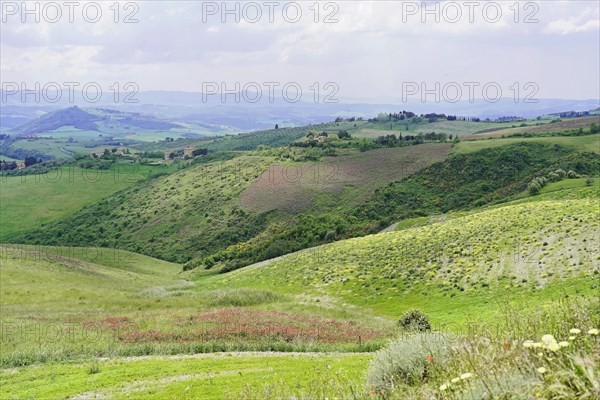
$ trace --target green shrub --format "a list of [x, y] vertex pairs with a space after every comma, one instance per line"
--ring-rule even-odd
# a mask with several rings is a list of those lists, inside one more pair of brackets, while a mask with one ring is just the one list
[[426, 380], [436, 366], [448, 359], [453, 342], [449, 336], [433, 333], [419, 333], [411, 336], [401, 338], [392, 342], [385, 348], [377, 352], [369, 366], [367, 377], [367, 384], [371, 389], [378, 390], [391, 389], [400, 385], [416, 385]]
[[537, 181], [533, 181], [528, 184], [528, 191], [530, 194], [531, 195], [535, 195], [539, 194], [541, 188], [538, 182]]
[[586, 180], [586, 186], [592, 186], [594, 182], [592, 178], [590, 177], [589, 176]]
[[413, 310], [406, 311], [401, 317], [398, 322], [398, 326], [403, 329], [406, 330], [422, 332], [431, 330], [431, 326], [427, 315], [421, 311], [417, 309], [411, 309]]
[[205, 293], [208, 305], [213, 306], [230, 306], [239, 307], [271, 303], [281, 300], [282, 296], [273, 292], [265, 290], [260, 290], [245, 288], [240, 288], [238, 289], [225, 289], [210, 291]]
[[88, 370], [88, 374], [92, 375], [101, 372], [101, 370], [99, 364], [96, 362], [95, 362], [89, 366]]

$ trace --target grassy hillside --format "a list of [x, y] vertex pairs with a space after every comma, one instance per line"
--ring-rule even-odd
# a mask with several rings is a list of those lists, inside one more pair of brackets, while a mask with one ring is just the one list
[[581, 151], [595, 152], [600, 154], [600, 134], [586, 136], [572, 137], [553, 136], [555, 137], [534, 137], [528, 138], [524, 137], [506, 138], [496, 138], [492, 140], [476, 140], [462, 141], [453, 147], [453, 152], [458, 153], [467, 153], [479, 151], [483, 149], [500, 147], [518, 143], [538, 143], [557, 144], [572, 147]]
[[[427, 144], [415, 146], [375, 150], [311, 162], [278, 161], [271, 155], [246, 155], [226, 161], [199, 165], [135, 186], [34, 231], [28, 231], [13, 240], [36, 244], [117, 247], [173, 261], [184, 262], [195, 260], [188, 266], [230, 270], [333, 240], [373, 233], [399, 220], [475, 206], [501, 200], [524, 190], [534, 174], [554, 168], [572, 169], [579, 173], [596, 174], [600, 171], [600, 157], [594, 154], [580, 155], [571, 149], [540, 144], [521, 144], [464, 155], [456, 155], [445, 161], [419, 170], [433, 160], [443, 158], [447, 144]], [[381, 168], [371, 167], [374, 159]]]
[[561, 168], [566, 171], [573, 170], [581, 174], [597, 175], [600, 171], [600, 157], [593, 153], [579, 153], [568, 147], [554, 146], [543, 143], [519, 143], [508, 146], [491, 148], [467, 154], [455, 154], [442, 163], [437, 163], [402, 181], [393, 183], [376, 191], [372, 197], [353, 214], [362, 220], [381, 221], [384, 225], [394, 223], [404, 219], [446, 212], [452, 210], [477, 207], [491, 202], [500, 202], [524, 190], [533, 177]]
[[[135, 169], [97, 159], [111, 170], [64, 168], [61, 175], [4, 176], [0, 183], [1, 239], [30, 244], [0, 244], [0, 340], [0, 398], [208, 398], [221, 399], [342, 398], [391, 400], [513, 398], [599, 398], [600, 386], [596, 372], [600, 353], [598, 298], [600, 271], [600, 153], [592, 148], [598, 135], [484, 140], [425, 144], [367, 150], [346, 138], [330, 148], [294, 146], [274, 149], [259, 145], [303, 140], [312, 126], [201, 141], [221, 148], [260, 149], [214, 153], [159, 170], [146, 166]], [[352, 121], [318, 126], [333, 133], [341, 129], [379, 135], [386, 122]], [[408, 129], [475, 129], [480, 122], [415, 120]], [[404, 312], [417, 308], [425, 312], [417, 333], [403, 325]], [[550, 179], [534, 197], [527, 184], [542, 175]], [[168, 142], [175, 147], [194, 140]]]
[[[118, 247], [140, 252], [165, 259], [185, 261], [197, 254], [217, 246], [225, 247], [233, 242], [246, 239], [257, 233], [265, 224], [264, 219], [248, 217], [238, 207], [239, 196], [248, 185], [267, 168], [271, 159], [255, 156], [243, 156], [228, 161], [197, 165], [168, 176], [147, 181], [84, 208], [70, 217], [42, 228], [45, 232], [43, 236], [31, 235], [39, 244], [98, 245], [105, 247]], [[235, 231], [230, 230], [232, 226], [238, 227]]]
[[85, 131], [91, 134], [100, 132], [110, 134], [114, 134], [123, 136], [129, 133], [126, 131], [133, 130], [167, 131], [177, 128], [183, 128], [182, 126], [150, 116], [107, 109], [94, 108], [84, 109], [74, 106], [45, 114], [38, 118], [21, 126], [14, 128], [13, 131], [17, 134], [29, 135], [34, 134], [52, 134], [56, 131], [60, 132], [61, 128], [70, 128], [75, 131]]
[[318, 298], [333, 298], [343, 302], [369, 308], [375, 312], [387, 315], [397, 315], [404, 309], [419, 307], [431, 314], [437, 322], [448, 322], [474, 318], [492, 318], [502, 300], [514, 298], [530, 303], [558, 296], [560, 291], [593, 294], [595, 290], [592, 284], [600, 272], [600, 224], [597, 218], [598, 189], [586, 188], [574, 199], [558, 199], [546, 198], [464, 214], [450, 215], [428, 225], [338, 242], [310, 251], [305, 251], [259, 267], [240, 270], [226, 275], [207, 278], [201, 281], [207, 288], [226, 287], [256, 287], [291, 293], [301, 293]]
[[71, 165], [65, 165], [44, 175], [2, 176], [0, 180], [0, 241], [6, 242], [12, 237], [27, 230], [33, 229], [51, 221], [68, 215], [87, 205], [93, 204], [105, 197], [135, 184], [141, 179], [147, 178], [149, 174], [157, 172], [157, 168], [146, 166], [127, 164], [115, 164], [109, 170], [84, 169]]
[[[239, 351], [368, 351], [380, 347], [390, 332], [386, 324], [355, 312], [340, 310], [321, 310], [281, 294], [259, 289], [198, 291], [187, 274], [182, 273], [179, 265], [116, 249], [3, 245], [0, 247], [2, 284], [0, 290], [2, 301], [3, 351], [0, 355], [0, 366], [7, 367], [88, 358], [92, 356], [138, 356], [142, 355]], [[33, 332], [30, 336], [22, 332]]]
[[[433, 132], [462, 137], [463, 136], [478, 136], [473, 134], [483, 131], [492, 130], [502, 130], [514, 128], [521, 124], [529, 126], [535, 126], [544, 125], [550, 122], [550, 120], [528, 120], [524, 122], [499, 122], [481, 121], [477, 122], [473, 121], [447, 120], [443, 117], [431, 122], [425, 117], [416, 116], [411, 118], [403, 120], [383, 121], [372, 120], [368, 121], [359, 121], [351, 124], [343, 123], [339, 129], [345, 129], [353, 136], [360, 138], [368, 138], [375, 139], [380, 136], [392, 134], [399, 135], [415, 135]], [[588, 122], [586, 127], [590, 127]]]
[[[540, 365], [540, 359], [531, 361], [519, 353], [524, 336], [551, 332], [561, 338], [573, 326], [589, 329], [598, 320], [589, 309], [564, 309], [561, 300], [579, 301], [597, 295], [595, 283], [600, 272], [600, 223], [596, 215], [600, 194], [598, 187], [565, 188], [508, 204], [432, 217], [426, 225], [402, 226], [402, 230], [333, 243], [257, 266], [220, 275], [181, 271], [181, 266], [120, 250], [89, 248], [0, 245], [3, 348], [0, 358], [0, 397], [56, 398], [68, 396], [122, 398], [229, 398], [233, 399], [280, 398], [372, 398], [374, 393], [400, 399], [436, 395], [442, 383], [471, 370], [481, 379], [486, 379], [485, 371], [499, 367], [505, 373], [521, 370], [519, 384], [537, 385], [536, 376], [528, 373]], [[375, 354], [337, 354], [313, 353], [326, 351], [369, 352], [381, 348], [396, 331], [391, 326], [404, 310], [417, 307], [429, 312], [434, 329], [452, 332], [462, 340], [446, 342], [447, 335], [436, 331], [436, 348], [420, 338], [393, 354], [393, 346]], [[385, 368], [386, 354], [418, 371], [422, 363], [436, 363], [430, 379], [405, 387], [396, 382], [392, 392], [376, 380], [378, 368]], [[448, 356], [436, 349], [441, 345], [452, 345], [456, 352]], [[511, 385], [493, 380], [486, 385], [509, 391]], [[539, 321], [534, 313], [548, 309], [556, 320], [553, 324], [547, 314]], [[478, 329], [484, 329], [488, 341], [473, 349], [479, 342]], [[582, 338], [577, 347], [589, 352], [593, 345]], [[410, 334], [400, 332], [399, 341], [413, 340]], [[472, 391], [482, 392], [475, 380]], [[500, 363], [496, 347], [503, 351]]]
[[591, 124], [600, 124], [600, 116], [590, 116], [592, 117], [587, 117], [567, 119], [556, 122], [545, 121], [545, 123], [538, 125], [521, 126], [513, 128], [507, 128], [495, 131], [489, 132], [484, 131], [473, 135], [467, 135], [462, 138], [464, 140], [472, 140], [484, 138], [496, 138], [513, 135], [534, 134], [551, 134], [562, 133], [566, 131], [572, 131], [580, 129], [587, 130], [589, 129]]
[[[298, 162], [279, 160], [270, 155], [243, 155], [227, 161], [195, 165], [167, 177], [163, 177], [138, 185], [85, 208], [63, 220], [46, 224], [41, 230], [24, 234], [18, 239], [31, 243], [58, 245], [91, 245], [124, 248], [157, 257], [181, 262], [206, 257], [235, 245], [255, 239], [245, 253], [235, 257], [248, 263], [323, 242], [327, 231], [338, 228], [342, 209], [351, 209], [368, 197], [369, 192], [394, 180], [400, 179], [437, 160], [442, 160], [448, 152], [449, 144], [427, 144], [420, 146], [374, 150], [361, 153], [356, 151], [316, 162]], [[313, 216], [305, 219], [300, 216], [288, 216], [302, 211]]]

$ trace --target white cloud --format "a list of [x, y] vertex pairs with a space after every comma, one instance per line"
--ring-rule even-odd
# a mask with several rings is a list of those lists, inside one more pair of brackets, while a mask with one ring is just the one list
[[[452, 24], [453, 13], [440, 14], [440, 23], [433, 22], [434, 15], [427, 15], [425, 24], [419, 14], [403, 15], [402, 3], [397, 1], [340, 1], [334, 16], [340, 22], [327, 24], [322, 20], [335, 9], [324, 9], [325, 2], [320, 3], [319, 22], [315, 24], [313, 2], [303, 2], [303, 18], [293, 25], [282, 18], [280, 7], [272, 24], [265, 19], [258, 23], [240, 22], [221, 23], [221, 16], [216, 14], [203, 23], [200, 3], [180, 1], [170, 2], [139, 2], [138, 24], [114, 24], [110, 9], [102, 21], [93, 25], [80, 20], [75, 23], [21, 23], [16, 19], [0, 25], [1, 67], [3, 80], [67, 81], [71, 80], [139, 82], [141, 90], [200, 90], [202, 81], [301, 81], [305, 83], [336, 80], [344, 97], [360, 97], [395, 96], [402, 81], [501, 81], [506, 88], [516, 81], [537, 80], [546, 97], [598, 98], [598, 57], [588, 57], [586, 63], [567, 62], [583, 54], [597, 55], [600, 44], [598, 23], [600, 3], [584, 1], [521, 2], [516, 23], [513, 2], [495, 2], [501, 6], [502, 16], [496, 23], [484, 18], [481, 5], [475, 9], [474, 20], [470, 22], [465, 8], [461, 20]], [[539, 23], [523, 23], [526, 16], [534, 17]]]
[[549, 23], [544, 30], [545, 33], [552, 33], [564, 35], [585, 32], [600, 32], [600, 16], [598, 8], [593, 9], [588, 8], [584, 10], [577, 16], [555, 20]]

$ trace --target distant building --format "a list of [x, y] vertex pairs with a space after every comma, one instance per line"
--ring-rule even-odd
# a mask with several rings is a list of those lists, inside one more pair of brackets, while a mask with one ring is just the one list
[[26, 167], [25, 163], [21, 161], [16, 161], [15, 163], [18, 169], [22, 169]]
[[193, 155], [194, 149], [195, 151], [194, 147], [190, 146], [189, 146], [185, 148], [184, 149], [183, 151], [184, 157], [188, 157], [186, 156], [192, 157]]

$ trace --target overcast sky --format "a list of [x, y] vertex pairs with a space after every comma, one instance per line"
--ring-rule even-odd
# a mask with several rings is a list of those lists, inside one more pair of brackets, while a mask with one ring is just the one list
[[[444, 2], [435, 9], [435, 2], [428, 2], [430, 14], [424, 14], [419, 2], [373, 2], [351, 1], [322, 2], [315, 8], [312, 1], [299, 3], [303, 14], [298, 18], [295, 4], [284, 9], [285, 2], [238, 4], [240, 21], [236, 23], [234, 14], [223, 15], [221, 2], [172, 1], [168, 2], [149, 1], [121, 2], [116, 8], [113, 1], [96, 2], [83, 10], [85, 1], [72, 9], [73, 23], [69, 22], [69, 10], [61, 0], [43, 9], [45, 3], [29, 2], [30, 10], [38, 8], [41, 20], [36, 23], [34, 14], [25, 14], [20, 2], [2, 1], [1, 46], [1, 82], [97, 82], [105, 88], [114, 83], [136, 82], [142, 91], [159, 90], [202, 91], [203, 82], [225, 82], [233, 89], [233, 83], [298, 82], [303, 88], [334, 81], [339, 87], [339, 98], [383, 100], [400, 97], [404, 82], [425, 82], [431, 89], [435, 83], [497, 82], [507, 97], [511, 97], [510, 87], [517, 81], [523, 97], [524, 85], [533, 81], [539, 88], [538, 98], [599, 99], [600, 41], [600, 1], [579, 1], [497, 2], [484, 8], [485, 2]], [[96, 19], [96, 4], [102, 4], [102, 16]], [[481, 97], [481, 89], [475, 89], [475, 97]], [[127, 16], [136, 23], [124, 23]], [[228, 7], [233, 10], [236, 3], [230, 2]]]

